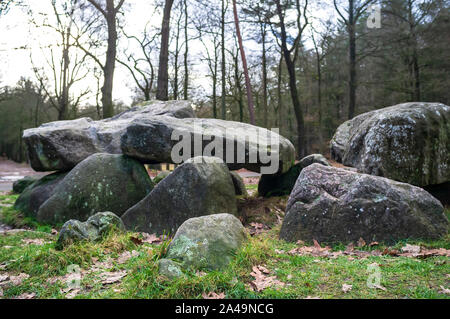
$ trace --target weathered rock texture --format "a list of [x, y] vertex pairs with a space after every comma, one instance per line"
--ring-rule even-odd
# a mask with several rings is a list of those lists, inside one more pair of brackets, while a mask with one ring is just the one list
[[[190, 150], [180, 148], [184, 159], [199, 156], [194, 146], [197, 140], [202, 155], [222, 157], [232, 171], [243, 168], [259, 172], [261, 168], [271, 166], [258, 155], [260, 151], [266, 154], [270, 150], [278, 159], [278, 172], [285, 172], [293, 165], [295, 157], [295, 149], [290, 141], [279, 135], [266, 129], [244, 123], [214, 119], [197, 119], [189, 118], [181, 119], [165, 116], [154, 118], [137, 119], [127, 127], [126, 133], [122, 137], [122, 149], [123, 153], [147, 163], [173, 163], [172, 154], [173, 147], [181, 141], [189, 138], [192, 142]], [[222, 147], [217, 147], [223, 151], [221, 156], [213, 150], [213, 146], [219, 139], [223, 139]], [[274, 145], [276, 137], [278, 140], [278, 152], [272, 146], [271, 135]], [[238, 162], [237, 154], [239, 149], [242, 149], [242, 161]], [[254, 161], [248, 154], [256, 154]], [[226, 147], [228, 145], [234, 145], [233, 149]], [[177, 132], [172, 139], [172, 132]]]
[[180, 262], [183, 268], [206, 269], [211, 270], [222, 269], [228, 265], [237, 251], [246, 239], [246, 234], [245, 229], [240, 221], [235, 216], [228, 214], [218, 214], [188, 219], [179, 228], [169, 246], [167, 256], [168, 259], [173, 259]]
[[19, 211], [23, 212], [27, 216], [32, 217], [36, 217], [38, 211], [41, 205], [49, 198], [53, 195], [54, 190], [64, 178], [68, 173], [54, 173], [45, 176], [41, 178], [37, 181], [25, 188], [14, 204], [14, 208]]
[[101, 239], [109, 232], [114, 229], [121, 230], [125, 230], [122, 220], [116, 214], [109, 212], [101, 212], [92, 216], [85, 222], [81, 222], [78, 220], [70, 220], [65, 223], [60, 231], [56, 246], [59, 249], [76, 242], [84, 240], [91, 241], [97, 241]]
[[326, 166], [330, 165], [324, 156], [320, 154], [312, 154], [302, 159], [285, 173], [277, 175], [262, 175], [258, 184], [258, 195], [263, 197], [280, 196], [289, 195], [291, 192], [301, 171], [306, 167], [314, 163], [318, 163]]
[[25, 176], [25, 177], [21, 179], [14, 182], [13, 185], [13, 192], [17, 194], [21, 194], [26, 188], [38, 180], [39, 178], [31, 176]]
[[448, 221], [443, 211], [443, 207], [438, 200], [421, 188], [391, 180], [386, 178], [353, 172], [348, 170], [314, 164], [302, 171], [290, 196], [280, 234], [280, 238], [289, 241], [305, 240], [310, 241], [315, 239], [321, 242], [332, 243], [341, 242], [345, 243], [358, 241], [361, 237], [367, 242], [376, 241], [383, 241], [390, 242], [402, 239], [436, 239], [447, 234]]
[[234, 186], [236, 195], [241, 195], [245, 196], [248, 194], [243, 178], [235, 171], [230, 171], [230, 173]]
[[55, 170], [62, 171], [70, 170], [87, 157], [95, 153], [102, 153], [121, 154], [120, 138], [130, 123], [134, 120], [164, 116], [177, 118], [196, 117], [189, 101], [170, 101], [166, 102], [154, 101], [133, 108], [109, 119], [94, 121], [89, 118], [82, 118], [74, 120], [52, 122], [44, 124], [37, 128], [24, 130], [23, 138], [27, 146], [28, 154], [32, 168], [37, 171], [51, 171]]
[[331, 153], [333, 158], [345, 165], [355, 167], [361, 172], [385, 177], [419, 186], [438, 184], [450, 181], [450, 107], [439, 103], [418, 103], [414, 102], [397, 105], [362, 114], [342, 124], [337, 130], [331, 142]]
[[145, 197], [153, 189], [153, 184], [143, 165], [131, 158], [121, 155], [99, 153], [90, 156], [75, 167], [60, 183], [54, 190], [52, 195], [39, 209], [37, 216], [38, 222], [59, 223], [72, 219], [85, 220], [97, 212], [102, 211], [111, 211], [120, 216], [128, 209]]
[[237, 214], [237, 206], [234, 187], [227, 166], [218, 158], [205, 158], [199, 157], [187, 161], [178, 167], [168, 176], [156, 185], [152, 192], [141, 201], [127, 211], [122, 217], [127, 229], [151, 233], [162, 234], [175, 233], [179, 226], [189, 218], [213, 214], [226, 213]]

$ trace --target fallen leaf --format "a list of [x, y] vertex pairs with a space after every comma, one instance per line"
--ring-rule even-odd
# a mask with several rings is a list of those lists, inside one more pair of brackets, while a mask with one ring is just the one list
[[133, 257], [135, 257], [139, 255], [139, 253], [135, 250], [131, 251], [133, 252], [125, 251], [118, 257], [117, 262], [117, 263], [122, 264], [126, 262]]
[[16, 299], [33, 299], [36, 295], [36, 293], [24, 293], [20, 295], [16, 297], [14, 298]]
[[283, 250], [274, 249], [276, 250], [274, 251], [278, 254], [283, 254], [286, 252]]
[[371, 247], [379, 245], [379, 243], [375, 241], [373, 243], [372, 241], [369, 245], [369, 247]]
[[0, 297], [3, 297], [3, 290], [0, 286]]
[[220, 293], [218, 294], [214, 292], [209, 292], [208, 294], [204, 293], [202, 293], [202, 297], [205, 299], [224, 299], [225, 297], [225, 293]]
[[450, 289], [444, 288], [442, 285], [440, 286], [441, 290], [440, 292], [444, 294], [450, 294]]
[[130, 236], [130, 240], [136, 245], [142, 245], [143, 243], [144, 242], [140, 239], [136, 237], [132, 236]]
[[305, 244], [304, 241], [300, 240], [299, 239], [296, 243], [297, 245], [302, 246]]
[[164, 240], [163, 239], [155, 234], [141, 233], [144, 238], [142, 241], [145, 243], [153, 244], [160, 243]]
[[316, 297], [308, 296], [304, 299], [322, 299], [320, 297]]
[[22, 242], [26, 245], [43, 245], [49, 242], [44, 241], [44, 239], [22, 239]]
[[100, 274], [101, 282], [101, 283], [106, 285], [108, 284], [112, 284], [118, 282], [124, 277], [128, 274], [127, 273], [126, 271], [119, 271], [115, 272], [108, 272], [102, 273]]
[[386, 288], [380, 285], [377, 284], [373, 284], [372, 283], [371, 288], [376, 288], [384, 291], [388, 290]]
[[0, 275], [0, 283], [8, 280], [9, 279], [9, 275]]
[[343, 284], [342, 286], [342, 290], [345, 294], [346, 293], [351, 290], [352, 290], [352, 285], [347, 284]]
[[197, 271], [196, 274], [196, 276], [201, 277], [203, 277], [207, 275], [206, 272], [201, 271]]
[[362, 237], [360, 237], [357, 244], [359, 246], [357, 247], [362, 247], [366, 246], [366, 243]]
[[56, 229], [52, 229], [51, 231], [51, 235], [55, 235], [54, 236], [58, 235], [58, 231]]
[[420, 246], [416, 245], [405, 244], [407, 245], [401, 248], [401, 250], [402, 252], [407, 253], [419, 254], [421, 249]]
[[268, 276], [269, 272], [265, 267], [261, 266], [254, 266], [252, 269], [251, 275], [256, 279], [250, 282], [250, 283], [254, 291], [260, 292], [269, 287], [282, 287], [286, 284], [282, 282], [277, 279], [276, 276]]

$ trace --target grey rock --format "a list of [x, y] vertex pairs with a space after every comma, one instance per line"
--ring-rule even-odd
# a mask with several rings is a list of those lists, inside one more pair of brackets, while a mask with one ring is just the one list
[[160, 259], [158, 262], [158, 268], [159, 274], [164, 276], [170, 279], [172, 279], [180, 277], [184, 274], [183, 273], [178, 263], [172, 260], [163, 258], [165, 259]]
[[318, 164], [312, 164], [302, 171], [289, 198], [286, 210], [286, 214], [279, 237], [290, 242], [299, 240], [310, 241], [314, 239], [326, 243], [341, 243], [355, 242], [362, 238], [367, 242], [376, 241], [392, 242], [404, 239], [437, 239], [447, 234], [448, 221], [440, 202], [421, 188], [381, 177], [358, 173], [338, 168], [325, 166]]
[[450, 107], [440, 103], [422, 103], [414, 102], [401, 104], [362, 114], [343, 124], [338, 128], [331, 142], [331, 153], [333, 158], [345, 165], [355, 167], [360, 172], [389, 178], [418, 186], [440, 184], [450, 181]]
[[329, 166], [330, 165], [324, 156], [320, 154], [312, 154], [302, 159], [296, 164], [289, 169], [286, 173], [275, 175], [262, 175], [258, 184], [258, 195], [263, 197], [282, 196], [289, 195], [293, 188], [301, 171], [306, 167], [314, 163], [318, 163], [322, 165]]
[[248, 194], [243, 178], [236, 172], [234, 171], [230, 171], [230, 173], [233, 183], [235, 190], [235, 194], [241, 196], [247, 196]]
[[303, 168], [315, 163], [318, 163], [325, 166], [330, 166], [330, 165], [327, 159], [321, 154], [312, 154], [305, 157], [299, 161], [299, 165]]
[[13, 185], [13, 192], [17, 194], [21, 194], [25, 189], [26, 188], [38, 180], [39, 178], [31, 176], [25, 176], [25, 177], [21, 179], [14, 182]]
[[141, 201], [127, 211], [122, 217], [127, 229], [150, 233], [162, 234], [175, 233], [179, 226], [189, 218], [212, 214], [225, 213], [237, 214], [237, 206], [234, 187], [227, 166], [218, 158], [206, 158], [201, 157], [191, 159], [179, 166], [168, 176], [155, 186], [152, 192]]
[[170, 244], [168, 248], [167, 258], [176, 260], [180, 262], [183, 268], [202, 269], [212, 270], [225, 268], [230, 262], [247, 237], [245, 229], [241, 223], [235, 216], [228, 214], [216, 214], [189, 219], [181, 225]]
[[125, 229], [122, 221], [116, 214], [109, 212], [101, 212], [92, 216], [85, 222], [81, 222], [78, 220], [70, 220], [65, 223], [61, 229], [56, 245], [57, 248], [60, 249], [73, 243], [85, 240], [88, 241], [97, 241], [102, 239], [109, 232], [114, 229], [121, 230]]
[[17, 210], [22, 212], [27, 216], [35, 218], [40, 207], [45, 201], [53, 195], [55, 189], [68, 173], [54, 173], [45, 176], [41, 178], [26, 188], [24, 190], [15, 202], [14, 207]]
[[[177, 162], [172, 157], [172, 150], [176, 144], [174, 152], [176, 154], [181, 141], [188, 138], [192, 141], [198, 141], [203, 155], [208, 156], [220, 156], [227, 164], [230, 170], [236, 170], [243, 168], [258, 172], [263, 168], [270, 167], [269, 163], [264, 163], [258, 155], [254, 160], [248, 154], [256, 154], [271, 151], [278, 160], [276, 164], [279, 172], [285, 172], [293, 165], [295, 157], [295, 149], [291, 142], [285, 138], [275, 133], [262, 128], [244, 123], [214, 119], [197, 119], [189, 118], [181, 119], [165, 116], [155, 118], [137, 119], [127, 127], [126, 133], [122, 137], [122, 152], [145, 163], [172, 163]], [[195, 153], [195, 146], [189, 149], [183, 149], [182, 161], [200, 154]], [[275, 138], [278, 138], [278, 151], [271, 147], [271, 136], [275, 144]], [[238, 164], [237, 153], [242, 148], [242, 162]], [[214, 143], [221, 144], [219, 152], [213, 150]], [[227, 148], [226, 145], [234, 145], [234, 149]], [[172, 141], [172, 135], [176, 131], [174, 138]], [[217, 142], [222, 139], [223, 143]]]
[[99, 211], [112, 211], [119, 216], [147, 195], [153, 189], [153, 184], [143, 165], [135, 160], [123, 155], [118, 155], [99, 153], [90, 156], [76, 166], [55, 188], [51, 197], [41, 205], [37, 214], [37, 221], [54, 224], [64, 222], [70, 219], [84, 220]]
[[120, 137], [125, 131], [127, 127], [133, 120], [138, 119], [158, 117], [163, 115], [170, 117], [196, 117], [191, 105], [188, 101], [153, 101], [131, 109], [111, 118], [95, 121], [89, 118], [83, 118], [67, 121], [57, 121], [44, 124], [37, 128], [28, 129], [24, 131], [23, 138], [26, 144], [31, 165], [35, 171], [65, 171], [69, 170], [94, 153], [100, 153], [121, 154]]

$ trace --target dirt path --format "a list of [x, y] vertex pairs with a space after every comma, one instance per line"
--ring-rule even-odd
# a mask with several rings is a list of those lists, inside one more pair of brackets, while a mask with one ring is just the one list
[[12, 186], [13, 182], [22, 178], [25, 176], [42, 176], [48, 174], [47, 172], [37, 172], [32, 169], [28, 164], [24, 163], [18, 163], [14, 162], [0, 156], [0, 191], [8, 191], [12, 190]]

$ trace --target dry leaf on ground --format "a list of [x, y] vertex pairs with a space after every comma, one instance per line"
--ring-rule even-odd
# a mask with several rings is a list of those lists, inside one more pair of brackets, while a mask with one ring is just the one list
[[366, 246], [366, 243], [362, 237], [360, 237], [357, 243], [358, 247], [362, 247]]
[[440, 286], [441, 290], [440, 292], [444, 294], [450, 294], [450, 289], [448, 289], [444, 287], [442, 285]]
[[164, 239], [160, 236], [156, 236], [156, 234], [141, 233], [144, 239], [142, 241], [145, 243], [154, 244], [158, 244], [162, 242], [163, 240]]
[[121, 281], [121, 279], [127, 275], [127, 273], [124, 269], [123, 271], [111, 272], [106, 272], [102, 273], [99, 275], [101, 279], [101, 283], [106, 285], [107, 284], [112, 284]]
[[260, 292], [261, 291], [269, 287], [282, 287], [286, 284], [282, 282], [277, 279], [276, 276], [269, 276], [270, 273], [268, 269], [262, 266], [254, 266], [252, 269], [251, 275], [256, 279], [250, 282], [250, 283], [254, 291]]
[[43, 240], [45, 239], [22, 239], [22, 242], [26, 245], [43, 245], [48, 243], [50, 243]]
[[36, 293], [24, 293], [20, 295], [16, 297], [14, 298], [16, 299], [33, 299], [36, 295]]
[[345, 294], [346, 293], [351, 290], [352, 290], [352, 285], [347, 284], [343, 284], [342, 286], [342, 290]]
[[249, 225], [249, 232], [251, 236], [258, 235], [269, 229], [269, 227], [261, 223], [251, 222]]
[[135, 250], [134, 250], [130, 252], [129, 251], [125, 251], [118, 257], [117, 262], [117, 263], [122, 264], [126, 262], [133, 257], [135, 257], [139, 255], [139, 253]]
[[218, 294], [214, 292], [209, 292], [208, 294], [204, 293], [202, 293], [202, 297], [205, 299], [224, 299], [225, 297], [225, 293], [220, 293]]

